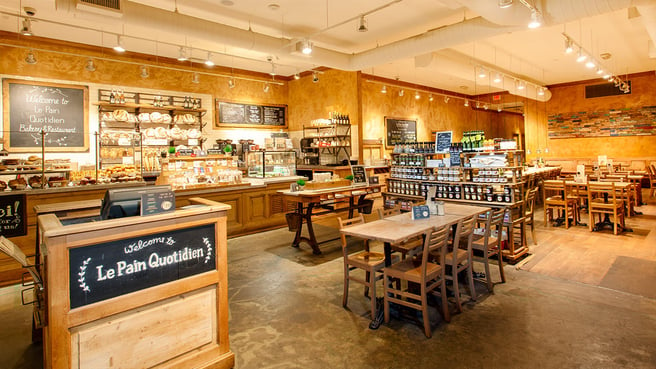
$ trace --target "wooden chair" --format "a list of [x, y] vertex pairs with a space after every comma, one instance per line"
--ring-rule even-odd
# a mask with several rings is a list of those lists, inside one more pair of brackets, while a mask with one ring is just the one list
[[[616, 188], [617, 193], [617, 197], [622, 200], [626, 210], [625, 215], [630, 218], [634, 211], [634, 205], [636, 205], [637, 191], [637, 187], [635, 184], [631, 184], [625, 189]], [[622, 182], [629, 183], [628, 175], [624, 174], [609, 174], [601, 178], [599, 182]]]
[[460, 221], [457, 225], [455, 235], [449, 251], [447, 253], [445, 259], [439, 259], [440, 256], [436, 254], [430, 254], [441, 264], [450, 267], [450, 273], [446, 274], [445, 279], [453, 281], [453, 288], [458, 312], [462, 312], [462, 306], [460, 298], [460, 292], [458, 280], [458, 274], [462, 271], [466, 271], [469, 282], [471, 300], [476, 301], [476, 294], [473, 276], [472, 254], [473, 232], [476, 222], [476, 216], [471, 216]]
[[537, 245], [537, 242], [535, 234], [534, 219], [534, 211], [535, 205], [538, 189], [538, 187], [533, 187], [528, 191], [525, 200], [524, 212], [525, 210], [524, 218], [524, 222], [525, 226], [530, 226], [532, 240], [534, 245]]
[[491, 278], [489, 263], [489, 259], [496, 255], [498, 260], [500, 276], [503, 283], [506, 281], [503, 266], [501, 247], [501, 240], [504, 216], [506, 212], [506, 208], [489, 210], [484, 216], [478, 218], [479, 226], [482, 225], [483, 234], [474, 234], [472, 241], [472, 249], [480, 251], [484, 254], [481, 259], [485, 267], [486, 281], [488, 290], [492, 293], [493, 285]]
[[[384, 268], [384, 316], [385, 322], [389, 322], [389, 303], [392, 302], [418, 310], [422, 312], [423, 323], [425, 335], [429, 338], [432, 336], [428, 311], [427, 295], [438, 289], [441, 297], [443, 319], [448, 322], [450, 318], [446, 293], [445, 274], [445, 266], [435, 262], [429, 255], [438, 255], [439, 260], [445, 260], [449, 231], [449, 226], [436, 231], [425, 233], [421, 257], [406, 259], [389, 267]], [[418, 284], [418, 293], [414, 290], [404, 290], [399, 287], [410, 283]]]
[[[411, 256], [415, 254], [421, 250], [420, 247], [424, 243], [422, 236], [416, 238], [407, 240], [397, 244], [391, 244], [390, 247], [393, 252], [400, 252], [404, 260], [408, 255]], [[395, 208], [385, 209], [377, 208], [379, 219], [383, 219], [390, 216], [397, 215], [401, 213], [400, 208]]]
[[[369, 244], [368, 240], [364, 239], [364, 251], [351, 254], [349, 251], [350, 246], [346, 239], [346, 235], [341, 234], [342, 247], [344, 266], [344, 277], [343, 306], [346, 307], [348, 301], [349, 281], [354, 281], [365, 285], [365, 297], [371, 289], [371, 313], [372, 319], [375, 319], [376, 313], [376, 281], [383, 279], [382, 271], [385, 259], [384, 254], [380, 252], [373, 252], [369, 250]], [[364, 223], [364, 217], [360, 214], [359, 216], [349, 219], [344, 220], [340, 217], [337, 217], [340, 229], [350, 226]], [[365, 280], [359, 276], [349, 273], [356, 269], [362, 269], [365, 273]]]
[[589, 230], [593, 231], [595, 224], [594, 214], [598, 214], [600, 223], [606, 215], [613, 218], [609, 219], [613, 222], [613, 234], [618, 235], [618, 222], [623, 228], [625, 227], [624, 204], [622, 199], [617, 197], [617, 190], [613, 182], [609, 182], [605, 183], [601, 182], [593, 183], [588, 181], [587, 188], [588, 186], [589, 222]]
[[649, 177], [650, 191], [650, 197], [655, 197], [656, 193], [656, 165], [652, 164], [646, 167], [648, 176]]
[[552, 180], [544, 182], [544, 197], [543, 201], [544, 207], [544, 218], [545, 226], [548, 226], [550, 221], [555, 221], [557, 218], [564, 217], [565, 228], [569, 228], [569, 220], [570, 216], [575, 222], [578, 218], [577, 201], [578, 201], [577, 197], [568, 193], [568, 189], [564, 180]]

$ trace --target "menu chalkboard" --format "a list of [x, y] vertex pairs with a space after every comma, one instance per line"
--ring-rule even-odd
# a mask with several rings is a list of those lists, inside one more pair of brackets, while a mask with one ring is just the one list
[[436, 132], [436, 152], [439, 153], [448, 153], [452, 142], [452, 131], [442, 131], [440, 132]]
[[216, 269], [216, 251], [215, 224], [205, 225], [114, 241], [83, 247], [71, 248], [69, 252], [70, 306], [74, 308], [90, 304], [187, 277]]
[[11, 152], [28, 152], [41, 151], [42, 141], [46, 151], [87, 151], [89, 146], [88, 123], [88, 105], [89, 99], [87, 86], [70, 85], [9, 79], [3, 79], [3, 111], [5, 138], [5, 149]]
[[417, 122], [414, 120], [401, 119], [395, 118], [385, 117], [386, 141], [386, 146], [391, 147], [402, 142], [416, 142], [417, 138], [416, 126]]
[[19, 194], [17, 195], [10, 195], [0, 196], [0, 235], [9, 238], [9, 237], [22, 236], [27, 234], [26, 199], [26, 194]]
[[354, 183], [352, 184], [368, 184], [367, 176], [366, 171], [364, 166], [360, 165], [352, 165], [351, 167], [353, 178], [352, 182]]
[[216, 126], [228, 126], [241, 127], [245, 126], [258, 128], [264, 126], [280, 128], [281, 127], [287, 127], [286, 117], [287, 105], [262, 105], [239, 103], [235, 102], [223, 101], [217, 99], [216, 102], [217, 117]]

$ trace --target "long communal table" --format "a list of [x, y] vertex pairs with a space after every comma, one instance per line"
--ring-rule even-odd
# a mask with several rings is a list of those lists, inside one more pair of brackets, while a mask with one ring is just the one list
[[[293, 191], [286, 190], [277, 192], [284, 196], [285, 201], [296, 203], [296, 212], [287, 214], [291, 231], [295, 227], [295, 236], [291, 246], [298, 248], [301, 242], [307, 242], [311, 247], [314, 254], [322, 254], [318, 242], [314, 233], [312, 222], [312, 217], [324, 214], [347, 211], [349, 219], [352, 218], [356, 210], [361, 211], [372, 206], [371, 202], [365, 201], [366, 195], [380, 192], [381, 185], [377, 184], [369, 185], [356, 185], [330, 188], [313, 190]], [[304, 222], [306, 224], [309, 237], [302, 236], [302, 230]]]

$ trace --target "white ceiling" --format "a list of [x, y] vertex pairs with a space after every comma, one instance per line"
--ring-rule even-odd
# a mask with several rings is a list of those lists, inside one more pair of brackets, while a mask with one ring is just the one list
[[[3, 0], [0, 6], [0, 29], [17, 33], [22, 25], [16, 14], [25, 15], [22, 9], [27, 6], [37, 9], [32, 26], [35, 35], [75, 42], [110, 47], [115, 43], [117, 34], [124, 34], [123, 43], [127, 50], [176, 58], [181, 44], [190, 47], [194, 58], [205, 59], [211, 50], [213, 62], [219, 65], [287, 76], [322, 66], [348, 70], [359, 70], [373, 75], [471, 95], [512, 88], [493, 84], [490, 78], [477, 78], [475, 68], [484, 66], [541, 86], [596, 78], [595, 71], [575, 62], [574, 55], [564, 55], [564, 32], [602, 63], [605, 70], [621, 75], [656, 70], [656, 54], [652, 40], [656, 35], [656, 0], [524, 0], [542, 11], [546, 25], [534, 30], [528, 30], [529, 9], [518, 0], [508, 9], [499, 9], [496, 0], [380, 0], [147, 0], [122, 1], [123, 14], [113, 15], [92, 13], [76, 8], [77, 0]], [[314, 43], [315, 50], [309, 58], [294, 51], [296, 42], [308, 38]], [[361, 14], [366, 14], [368, 32], [357, 32], [358, 21]], [[604, 52], [611, 55], [606, 61], [599, 56]]]

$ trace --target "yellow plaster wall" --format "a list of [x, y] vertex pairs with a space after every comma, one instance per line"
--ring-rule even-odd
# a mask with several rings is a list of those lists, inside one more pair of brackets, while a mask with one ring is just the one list
[[[656, 156], [656, 136], [595, 137], [585, 138], [549, 139], [547, 129], [547, 118], [543, 112], [536, 121], [527, 119], [526, 135], [529, 146], [533, 152], [532, 156], [535, 157], [535, 150], [539, 148], [543, 152], [542, 156], [548, 158], [563, 158], [594, 159], [599, 155], [606, 155], [610, 158], [643, 158]], [[585, 99], [585, 86], [591, 84], [600, 84], [601, 80], [586, 83], [570, 84], [550, 88], [553, 95], [550, 101], [546, 102], [546, 115], [561, 113], [584, 111], [600, 111], [612, 109], [631, 108], [656, 105], [656, 91], [653, 87], [656, 83], [656, 75], [652, 72], [637, 75], [630, 78], [632, 85], [632, 94]], [[529, 114], [535, 113], [529, 107]], [[548, 153], [544, 153], [544, 148], [548, 148]]]

